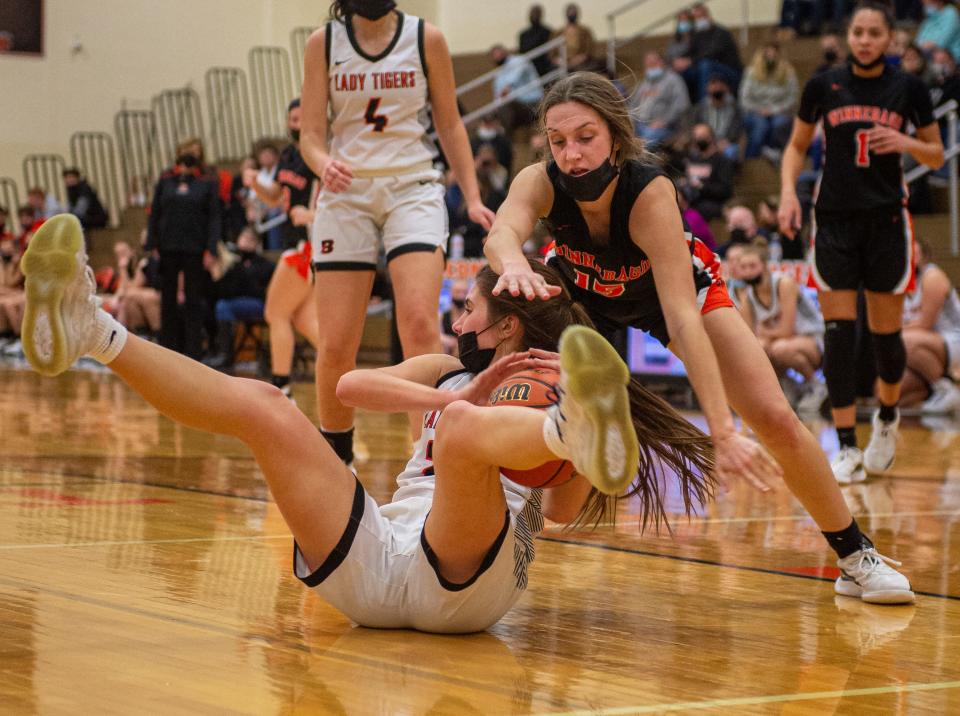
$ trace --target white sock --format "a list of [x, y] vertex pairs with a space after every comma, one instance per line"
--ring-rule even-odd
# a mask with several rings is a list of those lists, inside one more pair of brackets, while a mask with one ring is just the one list
[[546, 410], [546, 419], [544, 420], [542, 432], [544, 441], [548, 449], [561, 459], [568, 460], [572, 459], [572, 455], [560, 436], [555, 416], [558, 406], [552, 406]]
[[113, 361], [119, 354], [126, 343], [128, 332], [126, 328], [113, 317], [102, 309], [98, 308], [91, 333], [91, 347], [85, 354], [99, 362], [106, 365]]

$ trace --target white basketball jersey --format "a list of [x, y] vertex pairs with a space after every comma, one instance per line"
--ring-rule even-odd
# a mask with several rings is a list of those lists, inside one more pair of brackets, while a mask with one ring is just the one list
[[350, 165], [356, 176], [385, 176], [408, 173], [430, 166], [437, 155], [436, 147], [426, 134], [429, 123], [427, 111], [427, 69], [423, 53], [424, 22], [421, 18], [397, 13], [398, 23], [396, 34], [386, 49], [377, 56], [368, 55], [361, 49], [349, 23], [331, 22], [326, 27], [326, 53], [330, 83], [329, 90], [332, 117], [330, 155]]
[[[824, 325], [822, 317], [819, 311], [808, 294], [800, 287], [798, 293], [794, 331], [796, 335], [816, 335], [824, 332]], [[753, 286], [748, 285], [746, 295], [752, 310], [757, 325], [774, 324], [780, 320], [781, 308], [779, 302], [779, 283], [782, 275], [774, 273], [771, 277], [771, 306], [765, 306], [759, 299]]]

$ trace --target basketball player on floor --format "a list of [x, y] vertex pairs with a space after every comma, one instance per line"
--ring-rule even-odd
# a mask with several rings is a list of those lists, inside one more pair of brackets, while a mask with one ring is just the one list
[[[825, 161], [815, 209], [815, 225], [811, 262], [825, 324], [824, 373], [841, 448], [831, 467], [839, 484], [864, 481], [867, 472], [882, 473], [894, 462], [899, 417], [897, 408], [907, 357], [901, 333], [904, 294], [914, 286], [913, 228], [908, 211], [901, 158], [904, 152], [933, 169], [943, 164], [943, 147], [927, 89], [919, 78], [886, 65], [885, 52], [893, 36], [893, 15], [888, 3], [868, 0], [857, 3], [848, 28], [849, 64], [819, 75], [807, 82], [781, 169], [780, 230], [790, 237], [801, 227], [801, 212], [795, 186], [818, 122], [822, 121], [826, 144]], [[861, 452], [856, 439], [856, 370], [850, 358], [855, 353], [857, 306], [857, 291], [866, 291], [867, 320], [875, 353], [878, 378], [876, 391], [880, 406], [872, 418], [872, 435], [865, 451]], [[916, 138], [906, 135], [910, 125], [916, 128]]]
[[494, 214], [482, 205], [468, 138], [457, 108], [452, 62], [444, 38], [438, 30], [418, 18], [396, 11], [393, 0], [338, 0], [331, 5], [332, 21], [312, 35], [306, 47], [303, 98], [303, 150], [305, 159], [322, 180], [313, 233], [313, 267], [317, 274], [315, 294], [320, 329], [316, 373], [321, 430], [348, 465], [353, 459], [353, 410], [336, 397], [338, 379], [354, 367], [380, 250], [384, 249], [392, 284], [399, 337], [405, 357], [442, 352], [437, 315], [448, 232], [444, 188], [433, 165], [437, 151], [427, 134], [427, 102], [429, 98], [440, 142], [467, 201], [470, 219], [488, 229]]
[[492, 267], [502, 274], [495, 291], [547, 302], [558, 292], [530, 270], [521, 249], [541, 217], [556, 240], [555, 255], [548, 261], [560, 271], [567, 289], [583, 304], [601, 332], [629, 325], [649, 332], [682, 359], [709, 426], [716, 452], [719, 479], [745, 479], [759, 489], [769, 489], [763, 479], [782, 474], [767, 467], [764, 449], [736, 431], [729, 408], [733, 407], [780, 463], [787, 486], [810, 513], [837, 554], [842, 572], [834, 587], [838, 593], [884, 603], [913, 602], [914, 596], [907, 579], [885, 563], [853, 519], [818, 442], [789, 407], [767, 356], [731, 302], [719, 273], [718, 258], [684, 228], [674, 185], [634, 135], [628, 105], [611, 82], [593, 73], [577, 73], [554, 83], [541, 104], [541, 117], [553, 160], [525, 168], [514, 180], [484, 248]]
[[[655, 516], [664, 513], [657, 487], [664, 474], [676, 474], [681, 492], [699, 503], [710, 490], [711, 452], [707, 438], [659, 399], [630, 383], [627, 368], [601, 336], [579, 323], [589, 320], [566, 292], [547, 303], [489, 296], [497, 277], [488, 269], [480, 274], [455, 329], [461, 338], [461, 360], [443, 354], [418, 356], [397, 366], [347, 373], [337, 390], [348, 405], [389, 412], [422, 411], [422, 433], [391, 502], [379, 508], [313, 425], [278, 389], [262, 381], [231, 377], [133, 335], [98, 306], [78, 219], [64, 214], [47, 221], [31, 242], [23, 263], [28, 301], [22, 341], [31, 366], [48, 376], [61, 373], [83, 354], [102, 362], [165, 416], [194, 428], [237, 437], [251, 448], [296, 542], [294, 566], [298, 578], [361, 626], [464, 633], [485, 629], [499, 619], [523, 593], [543, 516], [561, 522], [602, 520], [610, 504], [607, 494], [621, 492], [632, 483], [640, 492], [642, 513]], [[560, 332], [570, 326], [560, 342], [560, 374], [556, 404], [545, 410], [487, 405], [488, 396], [505, 378], [532, 365], [528, 348], [556, 349]], [[527, 471], [557, 459], [570, 460], [580, 474], [548, 491], [524, 487], [501, 476], [501, 466]], [[559, 281], [545, 266], [536, 268], [551, 284]]]

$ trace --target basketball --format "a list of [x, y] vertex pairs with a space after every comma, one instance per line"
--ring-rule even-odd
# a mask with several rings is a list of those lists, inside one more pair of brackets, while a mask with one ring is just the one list
[[[551, 395], [555, 385], [559, 380], [559, 372], [547, 370], [527, 370], [511, 376], [494, 389], [490, 397], [490, 405], [506, 406], [508, 405], [544, 409], [552, 405]], [[574, 467], [569, 461], [555, 460], [528, 470], [516, 470], [501, 468], [502, 474], [512, 481], [525, 486], [537, 488], [554, 487], [568, 482], [575, 474]]]

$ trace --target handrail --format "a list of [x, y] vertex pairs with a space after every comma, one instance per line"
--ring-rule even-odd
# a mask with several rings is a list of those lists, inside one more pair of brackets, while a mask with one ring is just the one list
[[[950, 239], [951, 253], [955, 256], [960, 255], [960, 215], [958, 215], [958, 173], [957, 158], [960, 153], [960, 145], [957, 141], [958, 117], [958, 103], [954, 100], [950, 100], [935, 109], [933, 113], [935, 120], [947, 116], [948, 127], [947, 132], [948, 147], [944, 150], [944, 158], [948, 168], [948, 198], [950, 218]], [[933, 171], [930, 166], [919, 165], [905, 174], [904, 180], [908, 184]]]
[[[482, 85], [493, 80], [500, 71], [500, 68], [493, 68], [487, 72], [465, 83], [457, 88], [456, 93], [458, 97], [477, 88]], [[531, 60], [534, 58], [565, 46], [565, 39], [561, 36], [559, 36], [519, 56]]]

